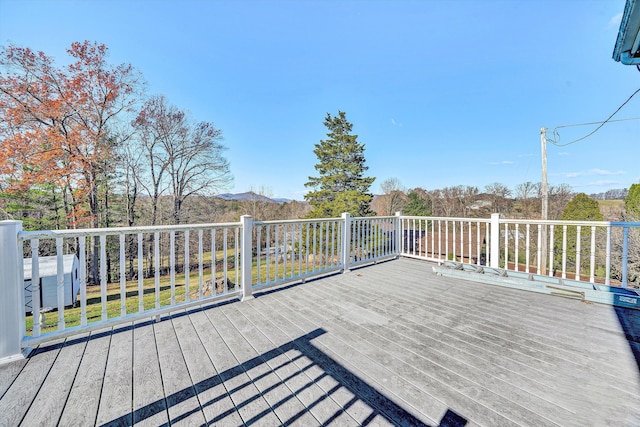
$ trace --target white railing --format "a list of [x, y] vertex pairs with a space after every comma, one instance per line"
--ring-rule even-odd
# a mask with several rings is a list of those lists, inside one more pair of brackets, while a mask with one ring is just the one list
[[[251, 217], [245, 216], [237, 223], [51, 231], [22, 231], [20, 221], [5, 221], [0, 223], [0, 245], [4, 268], [0, 273], [0, 307], [11, 306], [11, 310], [0, 310], [5, 318], [0, 328], [0, 340], [4, 345], [6, 336], [14, 336], [11, 350], [0, 348], [0, 360], [16, 355], [16, 349], [23, 348], [51, 339], [154, 316], [230, 297], [250, 298], [254, 290], [340, 271], [397, 255], [396, 229], [397, 217], [352, 218], [346, 213], [342, 218], [284, 221], [253, 222]], [[19, 345], [15, 344], [16, 336], [20, 336]]]
[[398, 217], [373, 217], [352, 218], [346, 214], [339, 218], [327, 218], [323, 219], [257, 222], [253, 223], [253, 290], [339, 271], [347, 270], [360, 265], [378, 261], [399, 255], [395, 238]]
[[[501, 219], [496, 213], [489, 219], [400, 216], [353, 218], [344, 213], [341, 218], [254, 222], [250, 216], [243, 216], [238, 223], [52, 231], [22, 231], [20, 221], [0, 221], [0, 363], [18, 357], [22, 349], [46, 340], [162, 314], [231, 297], [251, 298], [254, 291], [315, 276], [329, 274], [399, 256], [403, 256], [436, 262], [455, 261], [462, 263], [626, 287], [629, 282], [637, 282], [640, 274], [640, 223], [520, 220]], [[77, 277], [68, 258], [76, 255]]]
[[485, 264], [490, 250], [491, 243], [490, 234], [490, 220], [483, 219], [433, 217], [416, 217], [402, 216], [400, 232], [402, 242], [401, 255], [438, 262], [443, 262], [447, 260], [479, 265]]
[[[25, 324], [25, 343], [37, 342], [44, 327], [50, 330], [54, 327], [57, 335], [89, 326], [98, 327], [108, 322], [130, 320], [181, 308], [201, 300], [241, 293], [238, 262], [241, 245], [239, 241], [241, 223], [52, 231], [22, 231], [17, 234], [18, 248], [31, 253], [31, 257], [23, 260], [31, 274], [25, 281], [23, 276], [25, 311], [32, 313], [30, 332]], [[55, 257], [55, 278], [40, 272], [45, 254], [49, 259]], [[77, 271], [70, 265], [66, 266], [63, 259], [69, 252], [78, 256]], [[79, 305], [80, 312], [68, 317], [69, 295], [73, 304]], [[57, 324], [46, 323], [47, 312], [54, 310], [57, 314]], [[20, 261], [19, 272], [27, 272]]]
[[640, 277], [640, 223], [623, 222], [524, 220], [504, 219], [495, 214], [489, 219], [451, 218], [435, 217], [400, 217], [400, 233], [402, 237], [401, 255], [438, 262], [455, 261], [467, 264], [482, 265], [508, 270], [594, 283], [627, 287], [630, 281], [637, 282]]
[[253, 255], [254, 273], [252, 282], [255, 288], [276, 285], [321, 274], [342, 270], [343, 264], [340, 254], [343, 229], [344, 224], [341, 219], [329, 219], [254, 222], [253, 230], [254, 248]]

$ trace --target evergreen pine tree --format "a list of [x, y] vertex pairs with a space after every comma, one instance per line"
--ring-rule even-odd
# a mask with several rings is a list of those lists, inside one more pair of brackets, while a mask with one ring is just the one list
[[305, 186], [311, 189], [304, 197], [311, 205], [313, 209], [308, 216], [312, 218], [333, 217], [339, 217], [343, 212], [347, 212], [354, 216], [368, 216], [373, 215], [370, 204], [373, 197], [369, 190], [375, 178], [363, 176], [368, 168], [365, 164], [364, 150], [365, 146], [357, 141], [357, 135], [352, 135], [352, 124], [347, 121], [345, 112], [339, 111], [337, 116], [333, 117], [328, 113], [323, 124], [328, 128], [327, 139], [316, 144], [314, 151], [318, 159], [315, 169], [320, 176], [310, 177]]
[[632, 184], [629, 190], [627, 195], [624, 199], [625, 213], [625, 221], [636, 221], [640, 220], [640, 184]]
[[[603, 221], [603, 216], [600, 211], [598, 202], [584, 193], [579, 193], [569, 202], [562, 213], [561, 220], [568, 221]], [[576, 250], [578, 238], [577, 227], [570, 225], [566, 231], [566, 257], [567, 269], [572, 270], [576, 265]], [[580, 242], [582, 250], [581, 255], [581, 267], [583, 268], [588, 265], [588, 260], [589, 252], [583, 248], [590, 248], [590, 232], [587, 228], [583, 227], [581, 231]], [[557, 227], [555, 233], [554, 251], [555, 255], [555, 268], [561, 268], [562, 258], [562, 241], [563, 227]]]
[[412, 190], [408, 194], [408, 199], [403, 209], [403, 214], [410, 216], [428, 216], [432, 215], [431, 201], [427, 199], [422, 198], [416, 191]]

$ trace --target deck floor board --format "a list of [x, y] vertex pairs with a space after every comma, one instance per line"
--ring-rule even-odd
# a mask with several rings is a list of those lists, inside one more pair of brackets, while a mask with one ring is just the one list
[[159, 321], [143, 320], [39, 345], [27, 359], [0, 366], [0, 426], [63, 425], [217, 425], [228, 426], [319, 425], [492, 426], [640, 426], [640, 312], [439, 276], [433, 272], [429, 263], [408, 259], [398, 259], [296, 284], [256, 292], [255, 298], [242, 302], [231, 300], [166, 315]]

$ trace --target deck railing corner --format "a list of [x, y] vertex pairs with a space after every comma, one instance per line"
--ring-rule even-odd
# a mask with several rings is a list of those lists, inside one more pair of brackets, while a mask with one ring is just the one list
[[22, 283], [23, 272], [22, 267], [22, 252], [18, 242], [18, 235], [22, 230], [22, 222], [13, 220], [0, 221], [0, 364], [7, 363], [24, 357], [21, 347], [22, 333], [25, 328], [18, 325], [24, 325], [24, 299], [21, 286], [16, 286], [17, 283]]

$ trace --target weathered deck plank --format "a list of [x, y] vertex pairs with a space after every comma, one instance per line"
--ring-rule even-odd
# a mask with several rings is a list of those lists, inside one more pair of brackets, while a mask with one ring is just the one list
[[34, 350], [35, 354], [30, 357], [27, 363], [0, 400], [0, 426], [15, 426], [20, 424], [24, 416], [32, 404], [34, 399], [46, 378], [60, 351], [64, 344], [63, 340], [57, 340]]
[[363, 424], [367, 420], [374, 420], [371, 425], [394, 425], [380, 416], [375, 409], [366, 403], [331, 374], [331, 372], [324, 369], [308, 357], [304, 352], [304, 348], [295, 343], [291, 347], [292, 342], [284, 332], [272, 322], [270, 317], [266, 317], [255, 308], [253, 304], [240, 304], [237, 309], [252, 323], [254, 329], [261, 331], [274, 345], [282, 348], [286, 346], [296, 350], [295, 357], [290, 357], [291, 362], [310, 379], [313, 379], [326, 395], [340, 406], [341, 410], [345, 412], [355, 421], [359, 424]]
[[303, 311], [296, 314], [291, 307], [297, 303], [289, 300], [286, 305], [279, 300], [280, 295], [271, 295], [256, 299], [260, 303], [258, 307], [292, 338], [313, 330], [323, 330], [328, 333], [319, 334], [312, 344], [301, 343], [305, 353], [314, 359], [342, 383], [346, 384], [393, 423], [404, 425], [430, 425], [436, 418], [429, 418], [425, 413], [418, 411], [395, 393], [399, 392], [406, 398], [413, 393], [414, 398], [421, 400], [421, 405], [428, 408], [437, 408], [431, 412], [446, 411], [445, 405], [433, 398], [421, 392], [399, 377], [390, 372], [384, 365], [376, 363], [354, 348], [332, 336], [332, 330], [321, 328], [307, 321], [305, 317], [312, 309], [306, 307], [307, 312]]
[[133, 351], [133, 424], [141, 426], [159, 426], [168, 425], [169, 420], [163, 388], [163, 382], [161, 372], [153, 321], [141, 321], [134, 324], [133, 339], [134, 346]]
[[59, 422], [60, 426], [86, 426], [95, 424], [101, 396], [111, 337], [111, 328], [92, 332], [85, 347], [84, 354], [76, 375]]
[[[408, 379], [426, 390], [433, 390], [439, 396], [452, 395], [445, 400], [456, 408], [475, 408], [475, 414], [486, 408], [496, 413], [501, 413], [516, 423], [531, 422], [541, 426], [554, 424], [542, 415], [532, 411], [530, 407], [540, 405], [533, 396], [527, 396], [528, 408], [514, 403], [514, 393], [519, 393], [518, 389], [505, 382], [492, 382], [493, 378], [483, 373], [478, 374], [465, 363], [458, 363], [453, 359], [431, 350], [431, 347], [442, 345], [437, 341], [420, 346], [406, 339], [401, 335], [390, 332], [385, 326], [393, 322], [393, 318], [388, 318], [383, 322], [369, 323], [367, 311], [375, 315], [375, 311], [370, 311], [365, 301], [362, 306], [362, 317], [354, 319], [350, 314], [348, 318], [339, 318], [338, 322], [331, 318], [332, 313], [348, 310], [352, 314], [351, 307], [358, 304], [358, 300], [341, 307], [341, 301], [331, 302], [331, 287], [314, 290], [314, 294], [324, 292], [327, 299], [320, 305], [314, 317], [317, 321], [330, 324], [336, 328], [345, 339], [353, 342], [361, 336], [374, 348], [383, 349], [371, 354], [378, 357], [392, 357], [394, 367]], [[488, 421], [498, 425], [505, 422], [488, 416]]]
[[229, 326], [223, 323], [215, 325], [213, 319], [217, 316], [212, 316], [214, 310], [208, 310], [191, 316], [202, 325], [203, 320], [199, 319], [197, 315], [202, 314], [208, 322], [203, 325], [206, 329], [207, 333], [200, 336], [220, 377], [244, 423], [252, 421], [257, 425], [267, 426], [281, 424], [279, 420], [246, 371], [248, 367], [237, 360], [220, 335], [219, 331]]
[[254, 327], [239, 309], [239, 305], [235, 305], [232, 312], [225, 307], [223, 311], [229, 320], [253, 347], [254, 351], [247, 349], [246, 357], [250, 357], [254, 354], [259, 354], [264, 364], [276, 374], [280, 383], [286, 387], [282, 390], [285, 395], [277, 397], [281, 402], [285, 399], [284, 405], [288, 405], [288, 411], [280, 413], [285, 425], [293, 424], [302, 426], [323, 423], [332, 418], [344, 425], [356, 425], [355, 421], [340, 414], [341, 408], [332, 399], [327, 399], [327, 395], [315, 382], [315, 378], [307, 377], [306, 372], [313, 366], [311, 362], [299, 368], [292, 361], [300, 358], [302, 354], [291, 346], [289, 342], [279, 347], [273, 346], [261, 332]]
[[171, 319], [156, 324], [154, 329], [157, 341], [162, 344], [157, 346], [165, 396], [168, 409], [170, 423], [182, 423], [188, 425], [203, 425], [206, 421], [196, 394], [176, 332]]
[[[218, 332], [236, 359], [243, 367], [246, 373], [279, 420], [279, 423], [283, 423], [299, 414], [304, 414], [306, 409], [280, 379], [273, 369], [269, 367], [264, 358], [252, 348], [239, 331], [234, 327], [235, 315], [230, 320], [221, 309], [208, 312], [210, 319], [214, 325], [218, 325]], [[257, 419], [253, 418], [244, 421], [249, 425]]]
[[[184, 353], [187, 366], [192, 377], [197, 394], [207, 422], [213, 425], [231, 425], [235, 426], [242, 425], [242, 420], [211, 358], [211, 354], [207, 350], [212, 348], [209, 338], [213, 327], [204, 314], [200, 312], [191, 314], [188, 319], [189, 325], [185, 316], [173, 320], [182, 348], [188, 349]], [[194, 334], [201, 344], [197, 345], [194, 340], [189, 340], [190, 344], [185, 343], [182, 338], [185, 331]]]
[[[44, 419], [50, 420], [52, 423], [58, 421], [61, 415], [83, 356], [87, 341], [88, 333], [85, 333], [66, 340], [53, 365], [28, 411], [22, 421], [23, 425], [37, 425]], [[57, 395], [59, 399], [47, 399], [51, 395]]]
[[133, 325], [126, 325], [111, 331], [111, 339], [108, 351], [108, 355], [100, 399], [96, 421], [96, 425], [125, 426], [132, 425], [132, 398], [133, 394], [132, 373]]
[[20, 373], [23, 368], [27, 362], [27, 358], [10, 363], [0, 365], [0, 398], [2, 398], [5, 393]]
[[640, 312], [436, 276], [426, 262], [402, 259], [256, 294], [256, 298], [245, 302], [229, 301], [166, 316], [161, 322], [146, 321], [41, 345], [27, 360], [0, 367], [0, 425], [170, 425], [373, 425], [442, 426], [512, 425], [529, 426], [640, 425]]

